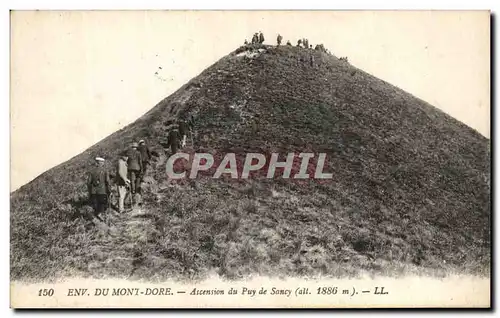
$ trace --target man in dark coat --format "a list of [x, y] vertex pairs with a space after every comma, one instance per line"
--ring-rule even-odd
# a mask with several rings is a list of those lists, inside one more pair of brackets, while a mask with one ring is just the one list
[[258, 37], [258, 33], [255, 33], [252, 38], [252, 44], [257, 44], [259, 39]]
[[195, 118], [194, 118], [193, 114], [189, 114], [191, 115], [187, 115], [185, 120], [186, 120], [187, 123], [190, 131], [192, 132], [194, 129], [195, 122]]
[[111, 191], [111, 185], [109, 173], [106, 169], [104, 165], [104, 159], [100, 157], [95, 157], [96, 164], [91, 170], [88, 174], [87, 179], [87, 187], [91, 204], [92, 204], [94, 211], [96, 217], [100, 218], [100, 215], [106, 211], [108, 204], [108, 198]]
[[277, 40], [277, 45], [280, 46], [282, 41], [282, 36], [279, 34], [278, 33]]
[[176, 124], [169, 132], [168, 137], [168, 141], [167, 146], [170, 146], [172, 155], [173, 154], [175, 154], [180, 146], [181, 137], [179, 132], [179, 128]]
[[146, 144], [144, 140], [140, 140], [139, 142], [138, 149], [141, 154], [142, 160], [142, 166], [141, 181], [142, 181], [149, 165], [149, 161], [150, 161], [152, 156], [149, 148]]
[[138, 149], [138, 144], [134, 142], [128, 150], [127, 152], [128, 162], [127, 160], [128, 170], [128, 176], [131, 183], [131, 193], [134, 194], [136, 193], [140, 186], [140, 175], [143, 170], [142, 163], [143, 162], [141, 154]]
[[258, 39], [260, 44], [264, 44], [263, 43], [265, 40], [264, 36], [262, 32], [259, 32], [259, 39]]

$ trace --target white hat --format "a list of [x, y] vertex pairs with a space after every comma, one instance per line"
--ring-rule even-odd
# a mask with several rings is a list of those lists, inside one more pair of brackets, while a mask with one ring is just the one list
[[105, 161], [105, 159], [101, 157], [96, 157], [95, 160], [98, 161]]
[[142, 139], [139, 141], [139, 144], [144, 143], [146, 142]]

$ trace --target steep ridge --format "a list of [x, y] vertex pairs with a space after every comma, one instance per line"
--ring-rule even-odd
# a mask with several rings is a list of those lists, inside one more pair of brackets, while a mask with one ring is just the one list
[[[437, 274], [453, 271], [489, 275], [490, 255], [490, 148], [488, 139], [425, 102], [329, 54], [296, 47], [248, 46], [240, 48], [217, 62], [157, 105], [137, 121], [111, 135], [79, 155], [46, 172], [11, 195], [11, 277], [16, 280], [49, 279], [68, 275], [157, 279], [174, 278], [200, 278], [214, 272], [228, 278], [240, 278], [250, 274], [273, 275], [354, 275], [364, 271], [388, 274], [424, 273]], [[326, 170], [333, 173], [332, 180], [321, 182], [314, 180], [267, 179], [257, 174], [247, 180], [199, 178], [192, 180], [166, 180], [165, 165], [167, 155], [162, 146], [166, 136], [165, 122], [178, 116], [180, 112], [187, 112], [196, 116], [195, 135], [183, 152], [209, 152], [218, 160], [231, 151], [241, 156], [248, 152], [269, 153], [307, 152], [327, 153]], [[111, 169], [119, 152], [132, 141], [144, 138], [160, 154], [144, 185], [143, 206], [124, 215], [111, 215], [108, 226], [90, 218], [85, 200], [84, 174], [95, 155], [105, 156]]]

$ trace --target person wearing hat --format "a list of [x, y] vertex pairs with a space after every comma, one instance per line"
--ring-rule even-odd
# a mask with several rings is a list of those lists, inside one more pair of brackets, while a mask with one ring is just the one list
[[140, 185], [140, 175], [143, 169], [142, 164], [142, 158], [141, 154], [138, 149], [138, 144], [135, 142], [133, 142], [127, 152], [127, 156], [128, 158], [127, 162], [128, 168], [128, 177], [130, 181], [131, 187], [131, 193], [134, 195], [137, 191]]
[[141, 154], [142, 160], [142, 168], [141, 181], [142, 181], [144, 177], [148, 167], [150, 159], [151, 159], [151, 153], [149, 147], [147, 146], [145, 141], [141, 139], [138, 145], [138, 149]]
[[111, 192], [111, 187], [110, 178], [109, 174], [104, 165], [105, 160], [101, 157], [96, 157], [95, 160], [96, 164], [91, 170], [88, 174], [87, 179], [87, 184], [89, 196], [90, 201], [93, 207], [95, 215], [99, 218], [102, 213], [106, 211], [107, 207], [107, 203], [108, 197]]
[[124, 205], [125, 199], [127, 192], [127, 188], [130, 184], [130, 181], [128, 177], [128, 167], [127, 163], [128, 159], [126, 152], [123, 152], [118, 159], [115, 184], [116, 182], [118, 193], [118, 212], [123, 214], [124, 210]]

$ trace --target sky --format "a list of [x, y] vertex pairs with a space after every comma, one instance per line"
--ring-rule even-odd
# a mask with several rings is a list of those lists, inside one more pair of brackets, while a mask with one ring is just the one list
[[11, 131], [11, 192], [45, 171], [73, 157], [115, 131], [134, 121], [203, 70], [238, 47], [255, 32], [263, 31], [267, 44], [274, 44], [277, 33], [294, 43], [305, 36], [313, 46], [321, 42], [337, 57], [347, 56], [351, 64], [426, 101], [475, 129], [490, 138], [490, 12], [426, 11], [419, 12], [389, 11], [294, 11], [290, 12], [268, 11], [15, 11], [11, 13], [10, 127]]

